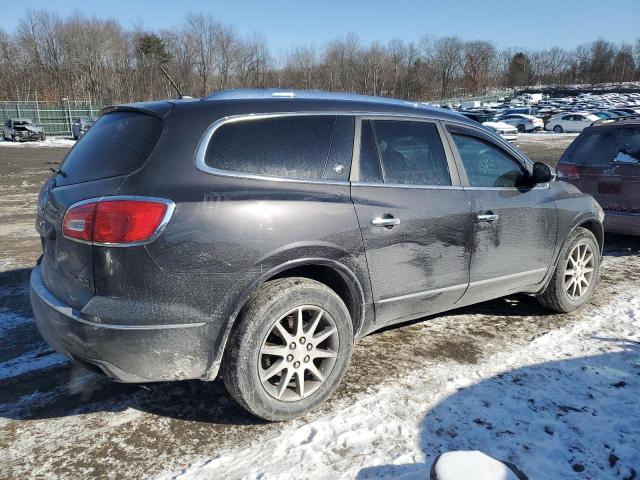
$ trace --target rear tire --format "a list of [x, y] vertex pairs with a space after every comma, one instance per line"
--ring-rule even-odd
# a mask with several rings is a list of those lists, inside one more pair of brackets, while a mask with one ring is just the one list
[[229, 339], [222, 363], [222, 375], [226, 388], [234, 399], [252, 414], [270, 421], [288, 420], [304, 414], [324, 402], [339, 384], [345, 372], [351, 356], [353, 345], [353, 325], [348, 311], [344, 303], [336, 293], [323, 284], [306, 278], [284, 278], [268, 282], [252, 294], [243, 308]]
[[563, 133], [563, 127], [560, 125], [556, 125], [553, 127], [553, 131], [556, 133]]
[[571, 312], [581, 307], [589, 300], [598, 281], [600, 262], [600, 250], [596, 239], [592, 232], [579, 226], [570, 236], [563, 247], [554, 273], [547, 287], [537, 298], [542, 305], [558, 312]]
[[518, 125], [517, 126], [517, 131], [520, 133], [525, 133], [526, 131], [524, 125], [520, 124]]

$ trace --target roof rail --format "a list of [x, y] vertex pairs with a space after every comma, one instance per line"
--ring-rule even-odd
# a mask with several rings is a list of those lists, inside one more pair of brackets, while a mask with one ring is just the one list
[[594, 121], [591, 125], [592, 127], [608, 125], [626, 121], [640, 121], [640, 114], [638, 115], [629, 115], [621, 117], [611, 118]]

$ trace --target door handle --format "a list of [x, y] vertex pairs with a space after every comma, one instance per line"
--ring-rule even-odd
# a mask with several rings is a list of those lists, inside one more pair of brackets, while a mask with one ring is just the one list
[[383, 217], [376, 217], [371, 221], [371, 225], [375, 227], [381, 227], [392, 228], [392, 227], [400, 224], [400, 219], [389, 216], [385, 216]]
[[477, 215], [477, 218], [478, 222], [485, 222], [492, 223], [496, 222], [499, 218], [499, 215], [495, 214], [479, 214], [481, 215]]

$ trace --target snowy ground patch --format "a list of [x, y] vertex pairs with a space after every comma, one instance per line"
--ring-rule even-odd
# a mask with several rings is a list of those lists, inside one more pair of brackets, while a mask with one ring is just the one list
[[[411, 374], [384, 384], [371, 394], [333, 414], [308, 423], [294, 425], [269, 438], [257, 438], [247, 445], [221, 452], [216, 458], [204, 460], [175, 475], [178, 479], [233, 478], [290, 478], [294, 471], [296, 478], [383, 478], [426, 479], [432, 462], [438, 454], [453, 450], [478, 450], [514, 464], [531, 478], [568, 478], [580, 473], [585, 478], [634, 478], [640, 464], [640, 403], [637, 399], [640, 392], [640, 297], [634, 292], [620, 294], [583, 320], [538, 337], [525, 347], [513, 348], [485, 358], [478, 364], [462, 365], [451, 362], [419, 367]], [[159, 478], [175, 478], [173, 473]]]
[[45, 347], [41, 350], [28, 352], [18, 357], [13, 358], [5, 362], [0, 363], [0, 380], [11, 378], [30, 372], [51, 368], [68, 362], [68, 359], [62, 355], [54, 352]]
[[580, 133], [557, 133], [550, 131], [543, 130], [543, 131], [519, 134], [519, 139], [536, 140], [544, 141], [564, 139], [572, 139], [578, 136]]
[[69, 137], [55, 136], [48, 137], [43, 141], [14, 142], [5, 140], [0, 135], [0, 147], [12, 147], [17, 148], [21, 147], [25, 148], [42, 147], [40, 148], [53, 147], [73, 147], [77, 141]]
[[[33, 323], [33, 319], [16, 313], [9, 310], [5, 308], [0, 308], [0, 336], [13, 329], [20, 326], [29, 324]], [[0, 298], [3, 296], [0, 292]]]

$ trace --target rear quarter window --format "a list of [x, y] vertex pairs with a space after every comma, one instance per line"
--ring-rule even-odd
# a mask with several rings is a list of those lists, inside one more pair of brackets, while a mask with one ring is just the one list
[[145, 162], [155, 147], [163, 131], [163, 121], [150, 115], [136, 112], [114, 112], [103, 115], [82, 138], [66, 156], [60, 168], [66, 176], [58, 176], [55, 181], [58, 186], [90, 181], [128, 174], [143, 166]]
[[286, 116], [269, 118], [249, 119], [224, 124], [217, 128], [210, 140], [205, 156], [205, 164], [211, 168], [248, 174], [301, 179], [322, 179], [329, 160], [331, 147], [336, 127], [337, 116], [333, 115], [314, 115], [310, 116]]

